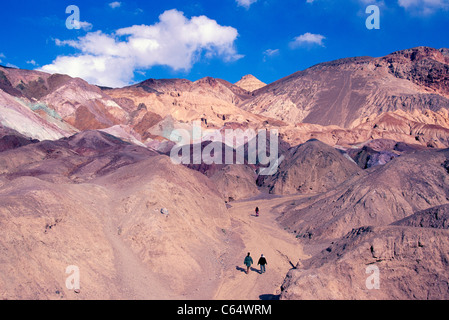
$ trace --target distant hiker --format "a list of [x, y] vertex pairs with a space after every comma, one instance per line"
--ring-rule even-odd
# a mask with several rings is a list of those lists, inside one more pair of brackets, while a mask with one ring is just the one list
[[259, 208], [257, 207], [256, 206], [255, 211], [256, 217], [260, 216], [259, 215]]
[[261, 256], [258, 261], [258, 265], [260, 265], [260, 272], [263, 273], [266, 271], [265, 265], [267, 264], [266, 258], [265, 258], [263, 254], [261, 254]]
[[253, 261], [252, 256], [251, 258], [249, 251], [248, 253], [244, 260], [244, 263], [247, 267], [246, 274], [248, 274], [250, 268], [253, 263]]

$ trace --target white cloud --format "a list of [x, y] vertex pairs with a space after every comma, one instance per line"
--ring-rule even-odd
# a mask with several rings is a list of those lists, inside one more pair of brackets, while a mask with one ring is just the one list
[[182, 12], [173, 9], [165, 12], [159, 16], [159, 22], [152, 25], [137, 25], [116, 30], [114, 34], [105, 34], [100, 31], [90, 32], [76, 40], [56, 40], [56, 44], [60, 46], [65, 45], [81, 50], [79, 54], [72, 56], [59, 56], [51, 64], [44, 66], [39, 70], [52, 73], [63, 73], [82, 78], [91, 83], [107, 86], [118, 87], [132, 83], [135, 71], [148, 69], [157, 65], [163, 65], [168, 66], [175, 70], [189, 70], [204, 55], [207, 59], [215, 56], [227, 61], [234, 61], [243, 57], [237, 53], [234, 44], [239, 32], [234, 28], [220, 25], [215, 21], [205, 16], [186, 18]]
[[279, 54], [279, 49], [268, 49], [264, 51], [264, 55], [267, 56], [274, 56]]
[[269, 58], [279, 55], [280, 50], [278, 49], [268, 49], [263, 52], [263, 61], [266, 62], [268, 57]]
[[121, 6], [121, 2], [115, 1], [108, 4], [112, 9], [113, 9], [117, 8]]
[[28, 64], [32, 64], [30, 65], [36, 66], [37, 64], [35, 60], [30, 60], [25, 62]]
[[6, 58], [4, 54], [2, 53], [0, 53], [0, 64], [2, 62], [2, 58]]
[[84, 31], [88, 31], [92, 29], [93, 25], [91, 23], [83, 21], [79, 21], [75, 20], [73, 22], [75, 28], [78, 29], [83, 29]]
[[263, 61], [266, 62], [268, 57], [269, 58], [279, 55], [280, 50], [278, 49], [268, 49], [263, 52]]
[[290, 44], [291, 47], [294, 48], [301, 46], [308, 45], [315, 45], [324, 46], [323, 41], [325, 38], [324, 36], [319, 34], [306, 33], [304, 34], [299, 36], [294, 38], [294, 39]]
[[411, 10], [417, 11], [421, 13], [426, 14], [432, 13], [440, 9], [447, 10], [449, 9], [449, 0], [398, 0], [398, 5], [406, 9]]
[[257, 0], [236, 0], [236, 1], [238, 5], [238, 6], [242, 6], [248, 9], [253, 3], [257, 2]]
[[97, 56], [89, 54], [82, 54], [75, 56], [60, 56], [55, 59], [52, 64], [44, 66], [38, 70], [50, 73], [58, 73], [67, 74], [73, 77], [78, 77], [83, 79], [90, 83], [106, 86], [117, 87], [127, 85], [133, 77], [133, 66], [132, 61], [122, 58], [110, 56]]

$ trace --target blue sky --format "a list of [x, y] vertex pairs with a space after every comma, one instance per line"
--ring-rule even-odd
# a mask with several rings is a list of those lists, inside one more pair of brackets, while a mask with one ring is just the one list
[[[345, 57], [362, 56], [382, 56], [395, 51], [418, 46], [449, 47], [449, 0], [348, 0], [342, 1], [320, 0], [219, 0], [111, 1], [49, 1], [36, 1], [8, 1], [2, 3], [0, 26], [0, 64], [27, 69], [41, 69], [48, 72], [58, 72], [82, 77], [92, 83], [111, 86], [120, 86], [152, 78], [185, 78], [193, 81], [209, 75], [236, 83], [244, 74], [252, 74], [268, 84], [299, 70], [303, 70], [315, 64]], [[367, 5], [376, 4], [380, 10], [380, 29], [367, 29], [365, 22], [370, 15], [365, 12]], [[70, 4], [79, 7], [80, 29], [68, 29], [65, 24], [72, 12], [66, 13], [66, 9]]]

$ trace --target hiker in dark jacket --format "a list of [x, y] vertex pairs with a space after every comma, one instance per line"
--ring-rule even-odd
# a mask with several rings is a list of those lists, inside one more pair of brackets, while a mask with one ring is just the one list
[[251, 258], [249, 251], [248, 253], [244, 260], [244, 263], [247, 267], [246, 274], [248, 274], [250, 268], [253, 263], [253, 261], [252, 256]]
[[266, 259], [262, 253], [260, 259], [259, 257], [258, 265], [260, 265], [260, 273], [264, 273], [266, 270], [265, 266], [267, 263]]

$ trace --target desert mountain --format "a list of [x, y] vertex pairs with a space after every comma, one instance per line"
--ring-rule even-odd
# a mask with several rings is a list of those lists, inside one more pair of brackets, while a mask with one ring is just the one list
[[446, 204], [449, 200], [449, 175], [446, 167], [449, 159], [449, 149], [437, 151], [421, 151], [408, 154], [395, 158], [383, 166], [377, 166], [358, 173], [327, 193], [320, 194], [290, 203], [283, 208], [283, 214], [279, 218], [281, 224], [302, 238], [315, 239], [333, 239], [341, 237], [354, 228], [365, 226], [383, 226], [411, 215], [415, 212], [439, 205]]
[[55, 140], [85, 130], [94, 130], [101, 129], [133, 143], [139, 142], [156, 147], [169, 141], [171, 130], [182, 127], [184, 122], [200, 121], [205, 128], [218, 129], [226, 125], [231, 126], [235, 124], [249, 128], [263, 127], [272, 123], [278, 125], [279, 121], [246, 112], [237, 106], [250, 97], [249, 92], [224, 80], [207, 77], [194, 82], [181, 79], [150, 79], [132, 86], [119, 89], [101, 88], [89, 84], [82, 79], [56, 74], [51, 75], [43, 72], [0, 67], [0, 105], [2, 109], [0, 120], [3, 126], [13, 129], [30, 138]]
[[351, 148], [346, 149], [347, 154], [363, 169], [364, 169], [379, 165], [384, 165], [396, 157], [405, 154], [420, 150], [425, 150], [426, 147], [416, 144], [408, 144], [403, 142], [399, 142], [389, 139], [375, 139], [359, 145], [356, 145]]
[[[353, 230], [312, 258], [300, 263], [288, 273], [283, 285], [282, 299], [438, 299], [448, 299], [448, 293], [447, 289], [448, 277], [447, 273], [443, 271], [448, 268], [448, 254], [445, 248], [448, 244], [448, 204], [417, 212], [388, 226], [378, 227], [361, 227]], [[366, 270], [374, 266], [378, 269], [379, 275], [379, 287], [375, 289], [366, 287], [367, 277], [375, 269]]]
[[[429, 227], [405, 227], [399, 226], [365, 227], [355, 229], [313, 257], [298, 264], [295, 269], [290, 270], [282, 286], [281, 299], [301, 300], [306, 299], [337, 299], [352, 300], [356, 299], [367, 300], [436, 300], [449, 298], [447, 285], [449, 278], [446, 271], [448, 267], [448, 255], [447, 251], [449, 231], [445, 229]], [[378, 288], [374, 287], [374, 280], [368, 279], [377, 271], [378, 277]]]
[[[253, 92], [253, 97], [242, 103], [241, 108], [256, 114], [260, 114], [302, 127], [301, 129], [287, 127], [282, 129], [283, 134], [290, 140], [297, 140], [293, 145], [302, 143], [311, 138], [316, 138], [331, 145], [346, 143], [360, 143], [368, 140], [381, 138], [397, 140], [394, 136], [401, 136], [400, 142], [407, 138], [415, 138], [422, 145], [435, 145], [439, 147], [448, 147], [447, 141], [449, 125], [447, 121], [449, 104], [447, 73], [449, 69], [448, 57], [444, 49], [439, 50], [426, 47], [418, 47], [396, 52], [380, 58], [364, 57], [349, 58], [318, 64], [303, 71], [299, 71]], [[311, 127], [315, 132], [305, 131], [306, 137], [299, 141], [298, 136], [304, 136], [304, 132], [307, 128], [304, 124], [320, 125]]]
[[258, 195], [260, 192], [256, 184], [257, 175], [254, 169], [247, 165], [242, 164], [240, 165], [227, 165], [218, 170], [210, 177], [211, 179], [223, 196], [227, 203], [236, 200], [247, 199]]
[[83, 293], [87, 299], [120, 299], [124, 297], [143, 298], [178, 298], [195, 286], [199, 295], [212, 295], [206, 290], [202, 290], [200, 278], [212, 283], [218, 280], [221, 266], [217, 258], [224, 247], [222, 243], [225, 235], [221, 230], [226, 229], [229, 223], [223, 198], [209, 179], [200, 173], [172, 163], [169, 158], [120, 140], [103, 132], [87, 131], [62, 140], [38, 142], [1, 153], [0, 202], [1, 228], [3, 236], [0, 245], [5, 263], [1, 264], [0, 280], [3, 298], [12, 297], [23, 299], [57, 299], [75, 297], [64, 287], [65, 267], [76, 264], [83, 274]]
[[252, 75], [244, 75], [239, 81], [235, 83], [235, 85], [241, 88], [250, 92], [252, 92], [265, 86], [267, 85]]
[[[2, 90], [16, 97], [32, 103], [41, 103], [45, 105], [36, 108], [46, 112], [49, 109], [54, 111], [54, 117], [59, 117], [67, 121], [79, 129], [84, 130], [85, 128], [76, 126], [77, 120], [79, 125], [90, 126], [87, 122], [92, 121], [91, 126], [105, 126], [115, 122], [124, 121], [124, 112], [120, 110], [120, 106], [115, 103], [96, 86], [91, 85], [81, 79], [58, 74], [48, 74], [43, 72], [17, 69], [11, 68], [1, 68], [1, 76], [3, 80], [2, 86]], [[78, 119], [79, 113], [89, 111], [94, 119]], [[82, 110], [78, 110], [81, 106]]]
[[415, 227], [428, 228], [449, 229], [449, 205], [444, 205], [433, 207], [416, 213], [410, 216], [398, 221], [394, 222], [392, 225], [410, 226]]
[[[151, 79], [121, 88], [107, 88], [91, 85], [84, 80], [63, 75], [0, 67], [0, 227], [1, 233], [0, 298], [45, 299], [77, 298], [77, 294], [64, 286], [66, 266], [77, 265], [83, 272], [82, 298], [121, 299], [125, 298], [164, 299], [234, 297], [234, 292], [250, 298], [279, 294], [282, 299], [400, 298], [413, 299], [447, 298], [447, 205], [449, 201], [449, 50], [420, 47], [399, 51], [380, 58], [358, 57], [322, 63], [266, 85], [250, 75], [235, 83], [208, 77], [193, 81], [182, 79]], [[277, 168], [272, 176], [259, 175], [265, 164], [247, 162], [248, 156], [260, 155], [263, 144], [268, 151], [273, 141], [259, 139], [258, 130], [278, 130]], [[240, 256], [253, 248], [269, 253], [272, 258], [266, 280], [261, 283], [259, 275], [242, 273]], [[178, 128], [192, 133], [192, 123], [199, 123], [207, 139], [192, 139], [186, 143], [188, 163], [174, 164], [169, 157], [175, 143], [173, 135]], [[219, 138], [227, 129], [254, 130], [235, 148]], [[382, 274], [380, 291], [365, 288], [366, 266], [376, 265]], [[241, 151], [245, 160], [240, 164], [225, 163], [226, 150], [235, 158]], [[222, 160], [217, 164], [198, 159], [193, 149]], [[261, 217], [252, 216], [255, 206], [261, 207]], [[295, 264], [285, 279], [281, 293], [281, 280]], [[303, 248], [312, 255], [306, 261]], [[253, 288], [270, 291], [254, 293]], [[259, 149], [251, 148], [255, 140]]]
[[288, 153], [284, 153], [285, 158], [281, 163], [276, 173], [270, 176], [260, 177], [259, 183], [266, 188], [273, 194], [302, 194], [324, 192], [334, 188], [358, 172], [361, 171], [354, 162], [347, 158], [337, 150], [317, 140], [310, 140], [305, 143], [290, 149]]
[[449, 147], [448, 97], [447, 80], [448, 57], [446, 51], [423, 47], [419, 47], [396, 52], [381, 58], [361, 57], [343, 59], [319, 64], [303, 71], [298, 72], [251, 92], [249, 87], [241, 88], [242, 84], [258, 82], [251, 76], [245, 76], [237, 86], [224, 80], [207, 77], [194, 81], [183, 79], [151, 79], [123, 88], [100, 88], [70, 76], [0, 67], [0, 91], [1, 123], [31, 138], [55, 140], [87, 129], [102, 129], [134, 143], [138, 141], [154, 148], [165, 149], [172, 130], [194, 121], [201, 121], [202, 127], [214, 130], [224, 128], [278, 129], [283, 140], [294, 146], [315, 138], [332, 146], [358, 144], [374, 139], [388, 139], [438, 148]]
[[393, 53], [384, 57], [378, 58], [365, 57], [349, 58], [319, 64], [303, 71], [297, 72], [273, 83], [255, 92], [255, 97], [243, 104], [242, 108], [251, 112], [265, 115], [292, 123], [310, 123], [324, 125], [335, 125], [345, 128], [352, 128], [368, 117], [377, 116], [385, 112], [393, 112], [397, 110], [423, 112], [427, 110], [446, 113], [449, 106], [447, 73], [449, 69], [449, 58], [439, 50], [425, 47], [419, 47]]
[[193, 82], [185, 79], [173, 79], [159, 80], [151, 79], [135, 85], [119, 89], [104, 89], [105, 92], [124, 104], [129, 112], [140, 108], [140, 112], [134, 113], [130, 123], [133, 127], [141, 123], [148, 110], [163, 118], [170, 116], [177, 121], [188, 121], [201, 120], [205, 127], [221, 128], [227, 122], [250, 124], [257, 126], [260, 122], [267, 121], [266, 117], [254, 115], [237, 107], [251, 95], [245, 90], [224, 80], [207, 77]]
[[0, 123], [0, 152], [16, 148], [33, 143], [39, 142], [39, 140], [33, 139], [31, 139], [23, 135], [12, 129], [3, 127]]

